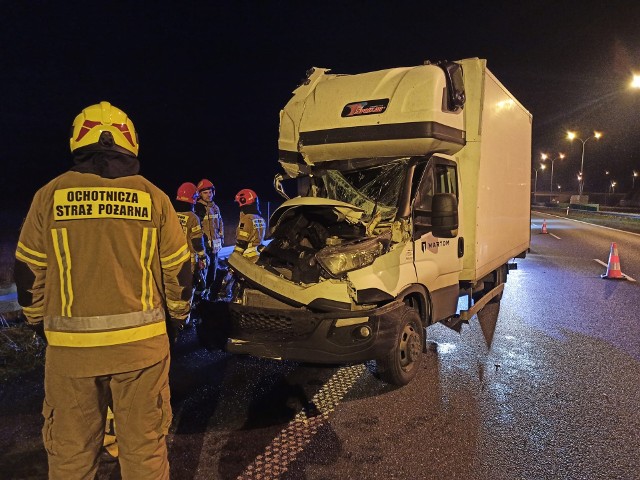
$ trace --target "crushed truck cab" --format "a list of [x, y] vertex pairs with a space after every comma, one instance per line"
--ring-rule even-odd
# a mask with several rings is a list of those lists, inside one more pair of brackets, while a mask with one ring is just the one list
[[[293, 180], [298, 195], [285, 201], [270, 217], [269, 243], [255, 263], [235, 253], [227, 259], [237, 278], [231, 305], [231, 331], [227, 351], [273, 358], [333, 364], [375, 360], [382, 380], [403, 385], [415, 377], [425, 343], [425, 328], [437, 321], [454, 328], [489, 301], [499, 301], [512, 257], [523, 257], [529, 247], [531, 139], [531, 115], [487, 69], [485, 60], [475, 58], [350, 75], [337, 75], [316, 67], [296, 90], [280, 115], [279, 160], [284, 172], [275, 178], [278, 191], [284, 194], [282, 181]], [[474, 306], [467, 312], [456, 313], [459, 296], [466, 295]]]

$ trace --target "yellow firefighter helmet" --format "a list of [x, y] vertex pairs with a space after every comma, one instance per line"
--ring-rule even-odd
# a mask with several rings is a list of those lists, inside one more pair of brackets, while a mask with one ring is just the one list
[[72, 126], [70, 141], [70, 146], [72, 153], [80, 148], [92, 146], [97, 149], [104, 150], [114, 150], [137, 157], [139, 148], [137, 133], [131, 120], [126, 113], [105, 101], [92, 105], [84, 109], [75, 119]]

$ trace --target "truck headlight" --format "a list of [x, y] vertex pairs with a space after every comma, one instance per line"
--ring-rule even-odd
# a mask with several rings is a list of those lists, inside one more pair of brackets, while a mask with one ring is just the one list
[[344, 273], [364, 267], [372, 264], [377, 257], [386, 252], [390, 242], [391, 232], [387, 232], [376, 237], [342, 245], [325, 247], [315, 255], [318, 262], [328, 273], [335, 277], [339, 276]]

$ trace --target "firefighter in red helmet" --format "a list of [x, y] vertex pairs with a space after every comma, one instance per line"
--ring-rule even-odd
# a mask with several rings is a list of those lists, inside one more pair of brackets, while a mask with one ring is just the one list
[[[197, 285], [202, 284], [201, 288], [204, 288], [204, 280], [206, 276], [209, 263], [209, 258], [206, 253], [203, 231], [198, 216], [194, 213], [194, 209], [198, 196], [197, 188], [195, 184], [189, 182], [185, 182], [178, 188], [174, 205], [191, 254], [191, 270], [193, 274], [192, 304], [193, 306], [193, 294]], [[177, 337], [176, 332], [172, 332], [174, 342]], [[192, 319], [188, 318], [187, 323]]]
[[14, 271], [19, 303], [29, 324], [42, 327], [48, 341], [44, 382], [45, 397], [42, 412], [44, 418], [43, 439], [48, 456], [49, 478], [94, 478], [97, 473], [108, 407], [111, 403], [117, 426], [120, 469], [123, 478], [150, 479], [169, 479], [169, 467], [166, 440], [172, 417], [169, 386], [169, 348], [165, 312], [177, 323], [184, 321], [189, 313], [192, 282], [189, 251], [174, 209], [167, 195], [139, 174], [138, 140], [132, 120], [121, 110], [106, 101], [83, 109], [73, 122], [69, 141], [75, 165], [37, 190], [20, 232]]
[[[238, 226], [236, 232], [236, 242], [233, 253], [238, 253], [255, 262], [258, 258], [260, 249], [266, 232], [266, 223], [261, 214], [259, 208], [259, 200], [257, 195], [252, 189], [242, 189], [236, 194], [235, 199], [240, 208], [240, 217]], [[231, 298], [234, 282], [233, 271], [230, 267], [224, 278], [218, 295], [218, 299], [227, 301]]]
[[195, 212], [199, 218], [204, 232], [207, 252], [211, 262], [206, 277], [206, 286], [201, 295], [203, 299], [209, 298], [211, 286], [215, 279], [216, 272], [218, 267], [218, 255], [220, 250], [224, 244], [224, 226], [219, 207], [214, 203], [215, 192], [215, 188], [212, 182], [206, 178], [201, 180], [197, 185], [197, 189], [199, 198], [195, 207]]
[[251, 259], [257, 259], [259, 252], [258, 250], [264, 239], [266, 228], [266, 223], [259, 209], [259, 200], [257, 195], [252, 189], [242, 189], [235, 195], [235, 202], [240, 206], [240, 218], [236, 233], [236, 243], [234, 251], [240, 253], [244, 256]]

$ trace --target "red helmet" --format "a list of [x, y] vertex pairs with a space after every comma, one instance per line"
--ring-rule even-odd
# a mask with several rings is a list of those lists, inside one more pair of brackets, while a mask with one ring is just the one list
[[195, 204], [197, 196], [197, 186], [190, 182], [186, 182], [181, 184], [177, 192], [176, 200], [182, 201], [188, 203]]
[[207, 179], [202, 179], [197, 185], [197, 191], [199, 192], [210, 188], [213, 192], [215, 195], [215, 188], [211, 181]]
[[250, 205], [256, 202], [258, 198], [256, 193], [250, 189], [243, 189], [237, 193], [235, 197], [235, 201], [242, 207], [243, 206]]

